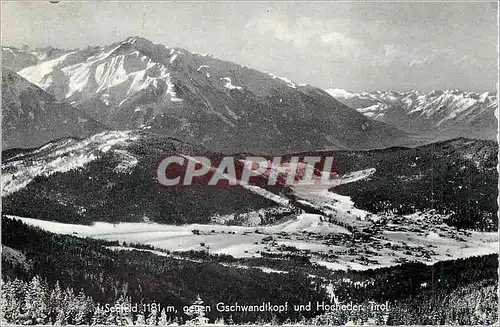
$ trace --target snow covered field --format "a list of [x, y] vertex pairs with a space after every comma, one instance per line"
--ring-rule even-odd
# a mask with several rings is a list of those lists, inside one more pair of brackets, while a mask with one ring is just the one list
[[425, 219], [415, 219], [415, 216], [404, 216], [400, 222], [387, 224], [383, 229], [375, 230], [372, 239], [364, 241], [354, 239], [351, 233], [346, 229], [328, 222], [323, 216], [312, 214], [301, 214], [295, 218], [275, 225], [254, 227], [230, 226], [211, 224], [165, 225], [153, 223], [121, 223], [117, 224], [98, 222], [91, 226], [60, 223], [21, 217], [15, 217], [30, 225], [37, 226], [50, 232], [131, 243], [149, 244], [160, 249], [175, 251], [204, 250], [213, 253], [227, 254], [238, 258], [251, 257], [260, 257], [262, 252], [286, 254], [290, 253], [307, 255], [312, 262], [334, 270], [343, 270], [347, 269], [362, 270], [391, 266], [405, 262], [416, 261], [431, 264], [438, 261], [494, 253], [498, 252], [498, 238], [496, 233], [467, 232], [459, 232], [452, 228], [443, 224], [431, 224]]
[[[26, 223], [54, 233], [67, 234], [83, 237], [90, 237], [108, 240], [114, 240], [122, 242], [147, 244], [167, 250], [176, 251], [203, 250], [209, 247], [210, 252], [227, 254], [237, 257], [245, 257], [258, 256], [258, 251], [263, 251], [268, 245], [260, 243], [264, 237], [283, 232], [291, 234], [310, 233], [326, 234], [333, 233], [349, 235], [349, 231], [342, 227], [322, 221], [320, 215], [308, 214], [302, 214], [296, 218], [277, 225], [253, 227], [229, 226], [210, 224], [167, 225], [152, 223], [122, 223], [116, 224], [101, 222], [97, 222], [91, 226], [85, 225], [68, 224], [21, 217], [14, 217]], [[293, 242], [299, 248], [306, 248], [310, 247], [317, 248], [326, 247], [320, 243], [302, 242]], [[289, 242], [281, 242], [280, 245], [290, 245]]]

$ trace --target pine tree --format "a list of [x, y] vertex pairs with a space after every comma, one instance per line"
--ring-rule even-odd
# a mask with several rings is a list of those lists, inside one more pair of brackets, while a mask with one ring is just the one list
[[224, 318], [222, 317], [220, 317], [216, 319], [214, 323], [214, 325], [225, 325]]
[[128, 325], [133, 325], [132, 314], [130, 310], [130, 304], [129, 299], [120, 294], [118, 299], [114, 305], [114, 310], [110, 310], [107, 314], [106, 320], [106, 324], [123, 326]]
[[119, 318], [121, 321], [123, 325], [125, 325], [129, 326], [133, 325], [133, 319], [131, 309], [131, 301], [130, 297], [122, 296], [121, 299], [121, 304], [119, 314], [120, 312]]
[[165, 309], [164, 307], [161, 311], [160, 317], [158, 323], [159, 326], [166, 326], [168, 325], [168, 321]]
[[91, 318], [93, 314], [94, 310], [96, 306], [96, 305], [93, 299], [89, 296], [87, 296], [87, 321], [89, 325], [91, 322]]
[[280, 325], [280, 323], [278, 318], [273, 312], [271, 320], [271, 325]]
[[208, 318], [205, 317], [205, 308], [203, 305], [203, 301], [200, 296], [201, 295], [197, 295], [197, 299], [195, 301], [188, 309], [186, 313], [186, 314], [191, 319], [186, 322], [187, 325], [203, 325], [208, 324]]
[[88, 316], [91, 312], [91, 308], [89, 307], [90, 303], [89, 301], [83, 292], [83, 290], [81, 290], [76, 299], [75, 304], [76, 310], [76, 314], [74, 319], [74, 323], [75, 325], [79, 325], [88, 324]]
[[78, 307], [76, 297], [73, 288], [69, 287], [64, 291], [64, 293], [63, 304], [61, 309], [64, 313], [64, 319], [68, 325], [69, 324], [73, 325], [75, 324], [74, 319], [76, 316], [78, 311]]
[[104, 324], [107, 320], [106, 314], [100, 305], [96, 305], [95, 309], [94, 310], [93, 315], [91, 319], [91, 324], [94, 325], [100, 325]]
[[54, 324], [57, 325], [67, 325], [67, 317], [64, 309], [62, 308], [60, 308], [57, 313]]
[[23, 324], [45, 324], [47, 319], [46, 300], [46, 293], [45, 288], [42, 284], [40, 277], [35, 275], [28, 285], [28, 288], [25, 295], [24, 306], [24, 316], [25, 320], [24, 320]]
[[120, 325], [118, 321], [116, 312], [112, 310], [111, 310], [105, 313], [105, 323], [103, 324], [110, 325]]
[[153, 325], [153, 326], [158, 324], [157, 313], [158, 315], [156, 305], [151, 305], [150, 308], [151, 309], [146, 320], [146, 324], [149, 325]]
[[143, 313], [142, 311], [138, 313], [136, 317], [135, 325], [144, 325], [146, 324], [145, 320], [144, 311]]
[[1, 304], [2, 320], [10, 324], [21, 324], [21, 306], [24, 299], [24, 295], [26, 286], [24, 282], [20, 280], [16, 279], [14, 281], [6, 282], [2, 285], [2, 300]]
[[59, 325], [62, 323], [57, 321], [57, 317], [59, 316], [59, 312], [61, 309], [63, 302], [63, 292], [60, 286], [59, 281], [57, 281], [55, 285], [53, 290], [51, 292], [49, 298], [48, 308], [49, 316], [49, 321], [50, 321], [55, 324]]
[[29, 282], [24, 282], [20, 280], [15, 280], [4, 284], [1, 291], [2, 303], [2, 314], [3, 322], [11, 324], [53, 324], [57, 325], [76, 324], [83, 324], [88, 325], [90, 322], [90, 315], [94, 309], [94, 304], [93, 300], [82, 292], [76, 298], [72, 289], [68, 288], [63, 292], [58, 282], [54, 285], [53, 289], [49, 289], [46, 283], [37, 275]]

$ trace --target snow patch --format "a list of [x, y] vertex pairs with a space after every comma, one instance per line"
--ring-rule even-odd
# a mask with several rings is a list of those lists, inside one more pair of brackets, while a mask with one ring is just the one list
[[[35, 154], [39, 151], [49, 150], [43, 160], [35, 159], [30, 160], [30, 157], [15, 157], [2, 165], [2, 191], [3, 196], [17, 192], [25, 187], [38, 176], [49, 176], [59, 172], [65, 172], [80, 168], [97, 159], [100, 152], [107, 152], [113, 148], [124, 147], [139, 138], [131, 132], [123, 131], [117, 131], [115, 132], [107, 132], [101, 133], [80, 141], [72, 139], [52, 143], [45, 146], [30, 154]], [[134, 162], [130, 157], [126, 157], [129, 166]]]
[[58, 58], [38, 64], [38, 65], [27, 67], [18, 72], [18, 74], [27, 79], [27, 80], [43, 89], [50, 87], [52, 83], [52, 79], [45, 79], [46, 76], [53, 73], [55, 69], [63, 63], [67, 58], [67, 57], [76, 52], [70, 52]]
[[237, 86], [233, 84], [232, 85], [232, 81], [230, 77], [223, 77], [225, 78], [221, 78], [221, 82], [222, 82], [224, 87], [231, 90], [234, 89], [241, 90], [244, 89], [240, 86]]
[[353, 96], [353, 93], [350, 92], [343, 89], [333, 88], [331, 89], [326, 89], [325, 91], [330, 95], [335, 98], [349, 98]]
[[297, 88], [297, 84], [291, 80], [287, 78], [278, 76], [272, 73], [267, 72], [267, 75], [273, 78], [273, 79], [277, 79], [283, 82], [285, 82], [286, 85], [292, 88]]

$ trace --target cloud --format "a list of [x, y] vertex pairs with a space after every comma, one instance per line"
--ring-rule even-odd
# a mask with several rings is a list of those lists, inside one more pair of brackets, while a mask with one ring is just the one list
[[[262, 66], [269, 70], [282, 71], [283, 75], [299, 80], [306, 81], [309, 77], [323, 76], [323, 84], [356, 90], [379, 88], [396, 89], [404, 88], [433, 89], [455, 87], [476, 89], [476, 75], [480, 72], [483, 85], [496, 71], [495, 65], [490, 65], [492, 50], [486, 51], [485, 40], [481, 37], [474, 37], [474, 33], [467, 34], [469, 29], [458, 32], [456, 27], [449, 29], [446, 24], [445, 32], [436, 32], [442, 22], [431, 22], [427, 25], [406, 24], [402, 21], [388, 20], [375, 17], [367, 19], [366, 15], [355, 17], [347, 15], [343, 16], [312, 14], [300, 11], [287, 15], [281, 12], [255, 15], [249, 18], [243, 32], [247, 44], [247, 52], [250, 57], [256, 58], [257, 49], [278, 59], [274, 67], [268, 68], [269, 57], [262, 59]], [[287, 71], [283, 68], [290, 63], [292, 68]], [[305, 72], [298, 74], [299, 70], [306, 67]], [[467, 40], [466, 44], [454, 40]]]
[[263, 15], [252, 18], [245, 26], [246, 30], [261, 39], [271, 43], [277, 40], [292, 45], [295, 51], [307, 53], [314, 49], [315, 55], [339, 61], [355, 62], [371, 68], [392, 66], [402, 68], [422, 69], [435, 64], [455, 65], [460, 63], [464, 63], [463, 54], [458, 54], [453, 50], [436, 47], [428, 43], [405, 44], [397, 43], [381, 44], [371, 38], [373, 31], [362, 29], [365, 39], [359, 39], [342, 31], [353, 30], [352, 21], [346, 22], [342, 20], [314, 20], [306, 16], [302, 16], [294, 19], [275, 15]]
[[386, 65], [397, 65], [412, 68], [422, 68], [434, 65], [443, 65], [454, 66], [466, 64], [471, 65], [479, 65], [478, 61], [469, 56], [452, 49], [435, 47], [429, 44], [416, 44], [412, 45], [400, 44], [385, 44], [382, 49], [383, 54], [377, 62], [377, 64]]
[[275, 16], [261, 16], [251, 19], [245, 26], [249, 31], [256, 32], [262, 37], [268, 35], [277, 40], [292, 44], [296, 49], [302, 51], [306, 49], [320, 46], [328, 50], [335, 49], [337, 53], [344, 54], [355, 52], [357, 45], [357, 41], [335, 29], [335, 21], [328, 21], [312, 20], [311, 18], [303, 16], [293, 20]]
[[354, 40], [347, 36], [341, 33], [337, 32], [331, 32], [331, 33], [321, 36], [321, 41], [326, 45], [340, 46], [347, 47], [354, 47], [356, 46], [356, 42]]

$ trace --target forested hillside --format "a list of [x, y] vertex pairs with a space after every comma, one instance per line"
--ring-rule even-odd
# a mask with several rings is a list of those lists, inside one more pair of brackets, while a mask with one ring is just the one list
[[340, 174], [366, 169], [375, 168], [375, 172], [370, 177], [336, 187], [330, 191], [351, 197], [356, 207], [373, 213], [388, 212], [402, 215], [434, 209], [437, 213], [449, 215], [448, 224], [461, 228], [469, 228], [486, 231], [496, 231], [498, 225], [497, 214], [498, 177], [497, 166], [498, 145], [495, 141], [472, 140], [461, 138], [413, 148], [395, 148], [367, 151], [349, 151], [311, 152], [306, 155], [334, 156], [334, 170]]

